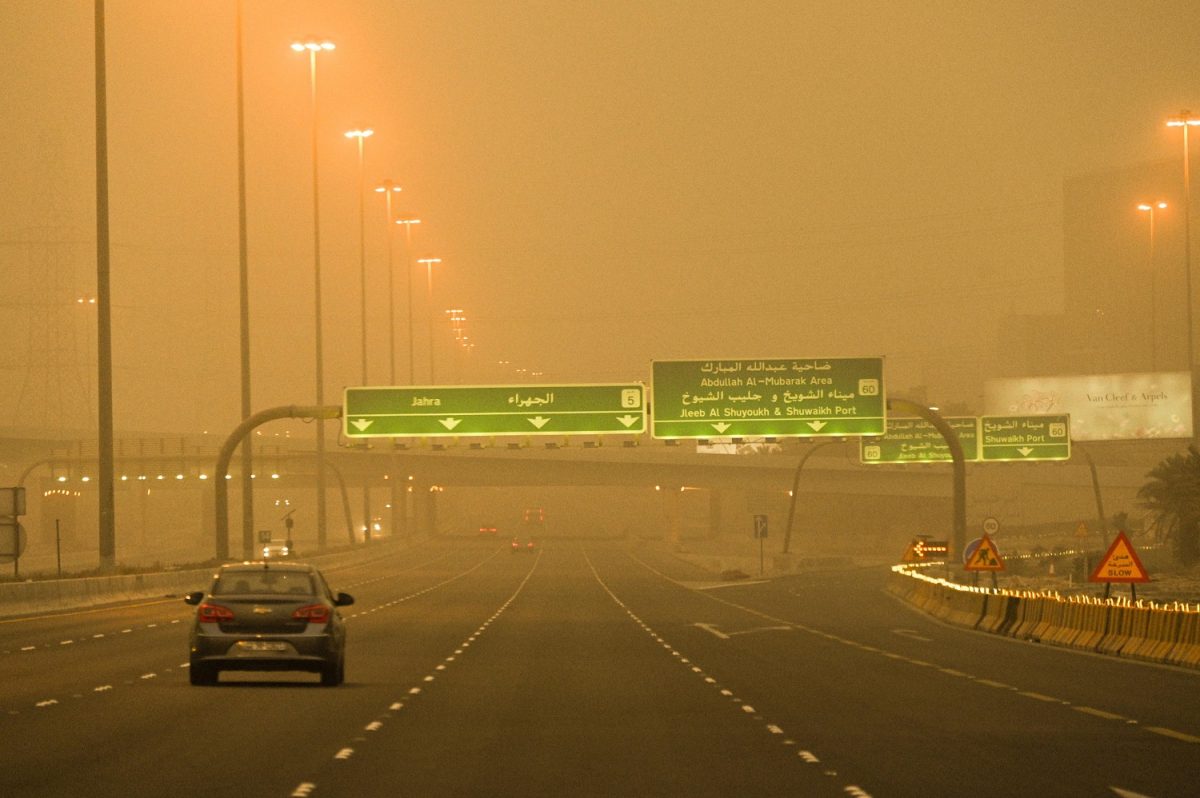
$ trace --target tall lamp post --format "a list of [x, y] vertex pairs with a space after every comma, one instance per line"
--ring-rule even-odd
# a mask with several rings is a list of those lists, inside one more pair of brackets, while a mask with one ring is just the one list
[[411, 214], [405, 214], [403, 219], [397, 219], [395, 223], [404, 226], [406, 231], [406, 250], [405, 259], [407, 276], [406, 283], [407, 307], [408, 347], [409, 385], [415, 384], [415, 357], [413, 299], [412, 253], [411, 232], [412, 225], [421, 223], [420, 219], [413, 218]]
[[[316, 407], [324, 407], [322, 320], [320, 250], [318, 145], [317, 54], [335, 49], [335, 45], [331, 41], [311, 39], [293, 42], [291, 46], [294, 51], [309, 53], [312, 128], [311, 133], [311, 161], [313, 188], [315, 316], [315, 363]], [[325, 456], [324, 422], [319, 418], [316, 422], [317, 452], [316, 460], [317, 538], [318, 548], [323, 549], [326, 545]]]
[[367, 299], [365, 248], [365, 188], [364, 165], [364, 148], [365, 140], [373, 135], [373, 130], [369, 128], [347, 131], [344, 137], [357, 141], [358, 171], [360, 261], [361, 371], [361, 385], [369, 386], [368, 377], [367, 332]]
[[430, 385], [436, 384], [435, 366], [434, 328], [433, 284], [432, 280], [433, 266], [442, 262], [440, 258], [421, 258], [417, 262], [426, 266], [427, 272], [428, 332], [430, 372]]
[[1168, 208], [1167, 202], [1161, 201], [1154, 203], [1141, 203], [1137, 206], [1138, 210], [1149, 215], [1149, 260], [1151, 309], [1150, 318], [1150, 340], [1151, 362], [1152, 371], [1157, 371], [1156, 320], [1156, 282], [1155, 259], [1155, 211]]
[[390, 178], [382, 181], [381, 185], [375, 188], [375, 192], [383, 194], [385, 201], [385, 213], [387, 228], [388, 303], [389, 323], [389, 385], [397, 386], [396, 375], [395, 327], [394, 289], [393, 240], [394, 221], [392, 205], [393, 194], [400, 192], [402, 188], [398, 186]]
[[1168, 127], [1181, 127], [1183, 132], [1184, 223], [1185, 266], [1186, 319], [1187, 329], [1187, 362], [1191, 380], [1192, 395], [1191, 400], [1193, 441], [1200, 443], [1200, 393], [1198, 386], [1194, 349], [1193, 307], [1194, 303], [1190, 255], [1190, 166], [1189, 129], [1200, 124], [1200, 118], [1193, 118], [1189, 110], [1185, 109], [1166, 123]]

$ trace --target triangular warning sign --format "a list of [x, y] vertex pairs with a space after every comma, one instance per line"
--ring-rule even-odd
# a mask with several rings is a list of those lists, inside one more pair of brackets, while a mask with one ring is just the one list
[[1151, 581], [1125, 532], [1121, 530], [1096, 568], [1089, 577], [1089, 581], [1113, 583], [1142, 583]]
[[982, 538], [978, 546], [965, 562], [964, 569], [968, 571], [1000, 571], [1005, 570], [1005, 566], [995, 545], [991, 540], [989, 536], [985, 534]]

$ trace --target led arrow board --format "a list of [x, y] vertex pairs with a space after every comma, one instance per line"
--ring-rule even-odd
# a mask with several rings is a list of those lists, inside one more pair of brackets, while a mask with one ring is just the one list
[[377, 387], [346, 388], [344, 396], [343, 425], [346, 438], [387, 437], [439, 437], [516, 435], [639, 434], [645, 431], [645, 388], [639, 384], [594, 384], [590, 385], [450, 386]]
[[980, 420], [980, 438], [981, 460], [986, 461], [1031, 461], [1066, 460], [1070, 458], [1070, 428], [1068, 415], [1036, 415], [1032, 416], [983, 416]]
[[652, 436], [661, 439], [765, 436], [814, 436], [881, 435], [885, 430], [882, 358], [802, 359], [659, 361], [652, 363]]

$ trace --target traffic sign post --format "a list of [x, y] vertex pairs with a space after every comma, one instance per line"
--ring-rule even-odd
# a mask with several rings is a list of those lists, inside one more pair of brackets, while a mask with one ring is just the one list
[[395, 437], [460, 437], [465, 436], [642, 434], [646, 426], [645, 388], [640, 384], [593, 384], [583, 385], [361, 387], [344, 390], [343, 427], [346, 438]]
[[[887, 419], [886, 433], [880, 437], [860, 439], [860, 462], [867, 464], [922, 463], [952, 462], [952, 458], [948, 443], [936, 427], [925, 419], [911, 418], [899, 418], [892, 416]], [[978, 419], [974, 417], [946, 417], [945, 421], [957, 433], [963, 451], [965, 461], [978, 461]]]
[[652, 437], [660, 439], [701, 439], [758, 436], [772, 437], [882, 435], [886, 428], [881, 358], [852, 358], [844, 359], [801, 359], [658, 361], [652, 363]]
[[1050, 461], [1071, 459], [1069, 415], [1036, 415], [1032, 416], [983, 416], [980, 420], [980, 443], [981, 459], [986, 462], [1017, 461]]
[[758, 539], [760, 546], [760, 576], [764, 575], [764, 554], [765, 540], [768, 536], [768, 516], [763, 514], [757, 514], [753, 515], [754, 533], [755, 538]]

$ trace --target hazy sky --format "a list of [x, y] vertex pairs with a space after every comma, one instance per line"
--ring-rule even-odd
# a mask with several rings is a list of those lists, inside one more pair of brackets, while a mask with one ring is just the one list
[[[307, 57], [290, 51], [289, 42], [312, 33], [337, 42], [318, 64], [326, 400], [360, 381], [357, 150], [341, 133], [367, 124], [366, 180], [391, 177], [405, 188], [396, 207], [423, 219], [413, 233], [417, 255], [444, 258], [434, 277], [438, 377], [469, 382], [582, 382], [648, 379], [652, 358], [886, 356], [891, 386], [930, 385], [931, 396], [975, 401], [997, 347], [995, 322], [1007, 312], [1056, 312], [1062, 301], [1062, 181], [1066, 176], [1179, 156], [1179, 137], [1161, 124], [1171, 112], [1200, 105], [1200, 17], [1194, 0], [1127, 2], [538, 2], [245, 0], [246, 103], [254, 406], [314, 401], [311, 132]], [[237, 251], [234, 0], [109, 0], [107, 6], [115, 404], [118, 429], [181, 431], [230, 427], [238, 417]], [[74, 300], [95, 292], [95, 205], [92, 1], [4, 0], [0, 4], [0, 271], [9, 287], [0, 303], [0, 406], [7, 425], [77, 426], [94, 400], [94, 333]], [[367, 200], [369, 383], [387, 381], [386, 223], [380, 198]], [[414, 270], [417, 383], [429, 376], [424, 272]], [[402, 229], [396, 239], [399, 382], [408, 382]], [[456, 364], [443, 309], [464, 308], [474, 353]]]

